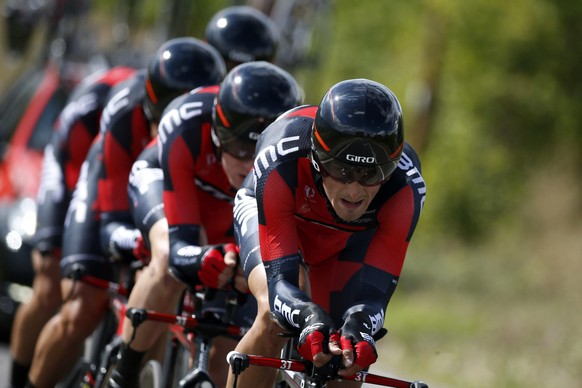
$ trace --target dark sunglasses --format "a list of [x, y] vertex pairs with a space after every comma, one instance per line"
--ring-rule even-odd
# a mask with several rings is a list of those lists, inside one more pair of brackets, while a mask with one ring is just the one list
[[255, 155], [256, 142], [251, 141], [247, 140], [242, 140], [238, 138], [231, 138], [226, 141], [221, 143], [220, 147], [223, 152], [227, 153], [237, 159], [246, 161], [254, 159]]
[[379, 185], [387, 181], [398, 165], [398, 160], [379, 165], [366, 165], [352, 164], [340, 161], [321, 152], [316, 150], [312, 150], [312, 158], [319, 168], [320, 174], [325, 177], [329, 177], [339, 182], [347, 184], [354, 182], [367, 187]]

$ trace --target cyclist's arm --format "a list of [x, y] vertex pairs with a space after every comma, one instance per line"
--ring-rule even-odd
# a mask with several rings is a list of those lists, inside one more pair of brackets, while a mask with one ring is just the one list
[[[163, 202], [169, 229], [170, 253], [170, 272], [181, 281], [192, 286], [201, 283], [198, 275], [206, 248], [206, 239], [202, 222], [199, 197], [195, 183], [196, 172], [197, 168], [195, 151], [197, 147], [190, 147], [193, 143], [200, 142], [200, 138], [192, 137], [186, 138], [184, 127], [178, 127], [167, 133], [161, 132], [159, 137], [160, 157], [160, 162], [163, 172]], [[195, 126], [200, 124], [195, 120], [189, 124]]]
[[299, 283], [299, 272], [303, 263], [295, 221], [294, 210], [295, 199], [294, 194], [285, 183], [277, 169], [272, 169], [265, 178], [260, 181], [261, 186], [257, 196], [257, 204], [259, 229], [260, 250], [266, 273], [269, 292], [269, 302], [271, 310], [278, 323], [291, 331], [299, 332], [302, 328], [299, 317], [314, 305], [309, 296], [300, 290]]
[[102, 249], [108, 254], [115, 258], [133, 259], [132, 252], [141, 234], [133, 223], [130, 212], [127, 191], [128, 181], [133, 162], [137, 157], [136, 151], [120, 144], [119, 136], [114, 136], [115, 132], [127, 132], [127, 128], [118, 128], [119, 124], [115, 123], [104, 132], [102, 157], [100, 161], [100, 167], [98, 190], [98, 201], [101, 212], [100, 235]]
[[345, 313], [343, 317], [344, 321], [350, 314], [357, 313], [370, 317], [371, 330], [370, 334], [374, 335], [382, 328], [387, 307], [397, 286], [411, 237], [414, 231], [417, 222], [419, 203], [414, 195], [412, 187], [406, 185], [387, 200], [378, 213], [378, 221], [379, 225], [377, 231], [366, 250], [359, 287], [352, 290], [355, 296], [355, 303]]

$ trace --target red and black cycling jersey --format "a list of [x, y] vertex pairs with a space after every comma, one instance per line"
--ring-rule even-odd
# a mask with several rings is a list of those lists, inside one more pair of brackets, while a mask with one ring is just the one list
[[129, 178], [128, 189], [128, 193], [130, 204], [130, 210], [133, 220], [134, 225], [139, 229], [147, 247], [150, 247], [149, 234], [152, 227], [160, 220], [165, 218], [162, 199], [163, 185], [163, 172], [159, 160], [158, 136], [156, 136], [141, 153], [133, 164], [132, 170]]
[[160, 160], [164, 177], [163, 204], [169, 228], [170, 248], [170, 267], [174, 274], [185, 282], [193, 281], [187, 271], [201, 245], [230, 243], [234, 241], [232, 208], [236, 191], [230, 184], [217, 155], [217, 151], [212, 139], [212, 110], [219, 86], [199, 88], [174, 100], [166, 109], [159, 126], [158, 137], [160, 149]]
[[317, 106], [303, 106], [289, 111], [268, 127], [259, 140], [252, 179], [248, 178], [238, 194], [235, 209], [237, 238], [240, 242], [242, 263], [250, 259], [250, 267], [256, 264], [258, 247], [267, 273], [271, 309], [280, 322], [292, 330], [300, 327], [297, 318], [310, 298], [299, 290], [298, 282], [299, 266], [303, 263], [308, 267], [311, 286], [311, 300], [324, 308], [340, 327], [347, 311], [355, 307], [369, 314], [373, 327], [372, 333], [376, 333], [383, 325], [385, 310], [397, 284], [410, 240], [416, 227], [425, 197], [426, 189], [417, 155], [410, 145], [406, 144], [398, 167], [389, 180], [382, 185], [366, 211], [359, 219], [350, 222], [339, 219], [324, 193], [321, 178], [310, 161], [311, 130]]
[[80, 85], [76, 87], [54, 126], [50, 143], [45, 147], [41, 179], [37, 199], [37, 228], [35, 236], [36, 246], [42, 253], [61, 249], [64, 220], [67, 208], [76, 183], [79, 177], [81, 166], [87, 155], [90, 146], [99, 130], [99, 121], [111, 87], [135, 74], [135, 69], [124, 67], [116, 67], [109, 70], [97, 73], [84, 79]]
[[142, 151], [152, 139], [151, 123], [146, 117], [143, 108], [143, 102], [146, 97], [145, 92], [145, 81], [146, 75], [144, 71], [139, 71], [135, 76], [123, 83], [116, 86], [104, 110], [100, 124], [101, 143], [101, 157], [99, 161], [99, 176], [97, 185], [99, 208], [101, 212], [101, 242], [104, 250], [114, 256], [126, 257], [130, 261], [133, 257], [132, 252], [135, 244], [135, 240], [139, 233], [133, 224], [128, 198], [127, 190], [129, 176], [134, 162]]

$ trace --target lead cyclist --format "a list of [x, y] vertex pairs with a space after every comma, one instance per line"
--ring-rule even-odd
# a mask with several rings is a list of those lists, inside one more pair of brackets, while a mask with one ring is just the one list
[[[353, 79], [340, 82], [331, 87], [318, 106], [303, 106], [287, 112], [265, 130], [259, 142], [253, 170], [237, 194], [234, 211], [236, 236], [240, 247], [240, 257], [250, 289], [258, 303], [258, 316], [250, 330], [239, 343], [234, 351], [276, 358], [287, 340], [277, 335], [283, 331], [299, 336], [298, 352], [317, 367], [324, 365], [335, 355], [340, 355], [343, 368], [338, 374], [348, 376], [369, 368], [378, 358], [374, 337], [383, 331], [386, 309], [398, 282], [408, 246], [417, 224], [425, 200], [426, 188], [421, 172], [419, 160], [413, 148], [405, 142], [401, 109], [398, 99], [386, 86], [367, 79]], [[238, 377], [237, 387], [273, 387], [276, 372], [252, 366]], [[231, 372], [227, 386], [232, 387], [235, 377]], [[358, 386], [362, 384], [344, 382], [342, 386]]]

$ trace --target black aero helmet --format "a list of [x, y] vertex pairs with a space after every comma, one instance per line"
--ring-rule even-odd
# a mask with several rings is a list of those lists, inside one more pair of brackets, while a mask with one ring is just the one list
[[253, 61], [272, 61], [276, 52], [279, 38], [278, 32], [271, 19], [260, 11], [249, 6], [232, 6], [224, 9], [215, 14], [208, 24], [205, 31], [205, 39], [220, 52], [229, 68], [241, 63]]
[[149, 119], [158, 122], [165, 107], [175, 98], [183, 93], [200, 86], [217, 85], [221, 82], [226, 73], [225, 64], [217, 50], [207, 43], [192, 37], [181, 37], [172, 39], [164, 43], [157, 51], [147, 70], [146, 85], [146, 97], [144, 103], [144, 110]]
[[213, 140], [220, 150], [226, 152], [239, 159], [248, 159], [254, 156], [256, 143], [263, 130], [279, 116], [288, 110], [297, 106], [302, 103], [303, 93], [296, 81], [289, 73], [275, 65], [264, 61], [256, 61], [238, 65], [229, 72], [222, 83], [213, 108], [213, 121], [214, 125]]
[[404, 143], [404, 138], [401, 106], [393, 92], [382, 84], [366, 79], [353, 79], [340, 82], [331, 87], [319, 104], [315, 118], [312, 133], [313, 157], [314, 167], [324, 176], [329, 176], [337, 180], [347, 183], [356, 181], [363, 185], [375, 185], [387, 180], [395, 169], [400, 159]]

